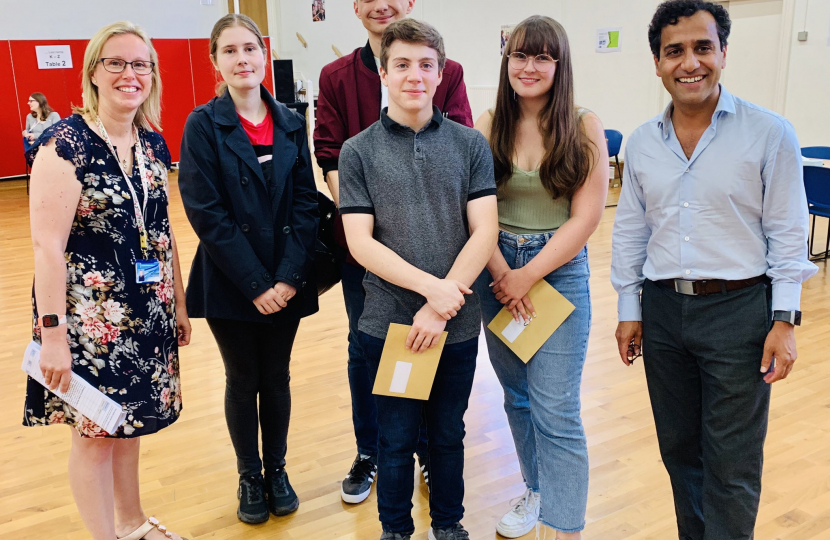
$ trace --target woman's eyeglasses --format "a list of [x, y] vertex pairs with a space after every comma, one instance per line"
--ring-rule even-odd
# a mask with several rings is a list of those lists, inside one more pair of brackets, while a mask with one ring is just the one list
[[124, 71], [127, 65], [131, 66], [135, 74], [140, 75], [146, 75], [151, 73], [156, 63], [153, 62], [138, 60], [131, 62], [115, 58], [103, 58], [99, 60], [107, 71], [113, 73], [120, 73]]
[[520, 52], [514, 52], [509, 54], [509, 66], [514, 69], [522, 69], [526, 67], [530, 59], [532, 59], [536, 70], [543, 72], [547, 72], [551, 70], [558, 60], [554, 59], [549, 55], [545, 54], [534, 55], [530, 55]]

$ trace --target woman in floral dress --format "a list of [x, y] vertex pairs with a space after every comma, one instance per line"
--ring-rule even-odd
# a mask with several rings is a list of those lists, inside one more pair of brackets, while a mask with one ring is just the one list
[[[138, 475], [139, 437], [156, 432], [175, 422], [182, 408], [178, 355], [178, 346], [189, 343], [190, 331], [175, 244], [169, 222], [167, 172], [171, 161], [164, 139], [151, 128], [159, 125], [161, 84], [155, 50], [146, 35], [136, 26], [122, 21], [101, 29], [90, 41], [85, 52], [83, 78], [84, 106], [44, 132], [29, 154], [32, 165], [30, 210], [35, 258], [34, 315], [34, 339], [41, 344], [40, 367], [49, 388], [66, 390], [73, 372], [122, 405], [127, 421], [113, 433], [107, 433], [32, 379], [28, 380], [24, 423], [30, 426], [65, 424], [74, 427], [69, 462], [70, 483], [81, 517], [95, 540], [179, 538], [145, 515], [140, 505]], [[156, 271], [158, 279], [148, 277]]]

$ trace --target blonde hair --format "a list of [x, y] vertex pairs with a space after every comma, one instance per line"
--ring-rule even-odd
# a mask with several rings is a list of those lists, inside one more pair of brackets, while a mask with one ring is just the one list
[[84, 68], [82, 73], [83, 107], [72, 107], [75, 114], [88, 115], [93, 119], [97, 118], [97, 113], [99, 104], [97, 87], [92, 81], [92, 76], [101, 58], [100, 55], [105, 44], [111, 37], [129, 34], [135, 35], [143, 41], [149, 50], [150, 60], [154, 65], [152, 72], [152, 83], [149, 96], [140, 106], [134, 119], [134, 124], [150, 131], [155, 129], [161, 132], [161, 102], [162, 86], [158, 62], [158, 56], [149, 38], [139, 26], [127, 21], [120, 21], [100, 29], [89, 41], [84, 54]]
[[[216, 64], [216, 53], [218, 45], [218, 39], [223, 31], [228, 28], [236, 26], [244, 27], [254, 34], [260, 47], [263, 52], [263, 56], [267, 58], [267, 51], [262, 34], [255, 22], [249, 17], [243, 14], [238, 14], [232, 13], [224, 16], [215, 23], [210, 36], [209, 46], [210, 56], [213, 63]], [[216, 93], [220, 97], [224, 94], [228, 84], [222, 80], [217, 80]], [[222, 77], [218, 73], [216, 77]]]

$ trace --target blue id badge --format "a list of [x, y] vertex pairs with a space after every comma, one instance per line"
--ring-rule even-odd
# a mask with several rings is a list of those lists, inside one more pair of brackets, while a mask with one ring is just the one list
[[161, 268], [160, 261], [156, 259], [150, 259], [146, 260], [140, 259], [136, 259], [136, 282], [140, 284], [145, 283], [155, 283], [161, 281]]

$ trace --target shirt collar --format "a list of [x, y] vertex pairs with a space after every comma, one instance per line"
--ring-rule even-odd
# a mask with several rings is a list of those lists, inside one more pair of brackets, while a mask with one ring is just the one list
[[[381, 112], [381, 124], [388, 130], [396, 129], [395, 130], [413, 131], [410, 127], [397, 123], [387, 115], [388, 107], [384, 107]], [[440, 110], [437, 106], [433, 105], [433, 114], [430, 122], [420, 131], [424, 131], [434, 125], [437, 129], [442, 123], [444, 118]]]
[[[719, 116], [719, 112], [723, 112], [729, 114], [735, 114], [736, 112], [734, 97], [722, 84], [719, 84], [720, 88], [720, 94], [718, 103], [712, 117], [713, 124]], [[658, 126], [661, 130], [664, 139], [668, 138], [670, 134], [671, 116], [673, 109], [673, 104], [671, 101], [666, 108], [661, 118], [658, 122]]]

